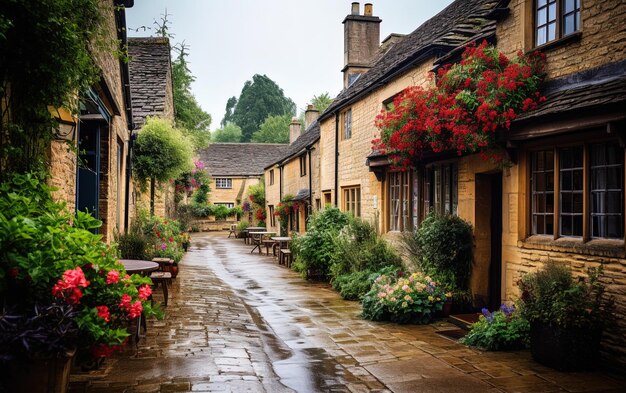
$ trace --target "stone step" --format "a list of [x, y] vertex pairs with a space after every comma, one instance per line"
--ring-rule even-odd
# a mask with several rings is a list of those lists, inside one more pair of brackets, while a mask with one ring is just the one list
[[463, 329], [468, 330], [472, 324], [478, 321], [480, 313], [470, 313], [468, 314], [461, 314], [451, 315], [447, 318], [449, 322], [458, 326]]

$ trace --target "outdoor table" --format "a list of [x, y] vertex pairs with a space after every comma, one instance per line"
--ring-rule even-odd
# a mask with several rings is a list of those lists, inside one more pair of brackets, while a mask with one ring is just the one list
[[252, 237], [254, 246], [252, 250], [251, 249], [251, 253], [256, 249], [258, 248], [259, 252], [260, 255], [261, 251], [261, 245], [263, 236], [267, 235], [276, 234], [276, 232], [268, 231], [255, 231], [253, 232], [249, 232], [249, 233]]
[[144, 260], [137, 260], [123, 259], [118, 261], [123, 265], [125, 269], [128, 274], [133, 274], [135, 273], [144, 275], [143, 274], [157, 270], [159, 268], [159, 264], [155, 262]]
[[271, 239], [279, 243], [279, 255], [280, 253], [280, 249], [287, 248], [289, 244], [292, 239], [291, 237], [271, 237]]
[[244, 243], [247, 244], [248, 244], [248, 236], [250, 233], [251, 232], [260, 231], [264, 231], [267, 229], [264, 227], [249, 227], [241, 231], [246, 233], [246, 236], [243, 237], [244, 239]]

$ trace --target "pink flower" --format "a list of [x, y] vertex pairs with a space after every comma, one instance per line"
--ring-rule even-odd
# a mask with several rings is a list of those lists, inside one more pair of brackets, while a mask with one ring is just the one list
[[120, 276], [119, 272], [115, 270], [110, 270], [107, 275], [106, 282], [108, 285], [114, 284], [119, 282], [120, 278]]
[[137, 301], [128, 307], [128, 317], [132, 319], [137, 318], [142, 315], [141, 314], [143, 309], [141, 302], [142, 301], [137, 300]]
[[62, 279], [59, 279], [52, 289], [52, 295], [59, 298], [64, 298], [71, 304], [78, 304], [83, 295], [83, 294], [78, 287], [87, 287], [90, 283], [86, 279], [82, 270], [79, 266], [72, 270], [66, 270], [63, 274]]
[[132, 299], [130, 295], [126, 294], [124, 294], [121, 298], [119, 305], [120, 308], [125, 310], [129, 308], [130, 307], [130, 303]]
[[163, 251], [164, 250], [167, 248], [167, 244], [163, 243], [160, 245], [160, 247]]
[[150, 286], [145, 284], [138, 288], [138, 295], [139, 299], [144, 300], [148, 300], [152, 293], [152, 290]]
[[107, 322], [111, 321], [110, 320], [110, 313], [108, 307], [104, 305], [100, 306], [96, 306], [97, 311], [97, 315], [103, 319]]

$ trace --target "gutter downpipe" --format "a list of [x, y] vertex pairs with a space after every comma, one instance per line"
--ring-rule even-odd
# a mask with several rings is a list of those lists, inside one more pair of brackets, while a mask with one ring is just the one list
[[[127, 120], [127, 126], [129, 133], [128, 150], [126, 158], [126, 173], [125, 186], [124, 209], [124, 231], [127, 235], [129, 228], [130, 189], [130, 183], [132, 172], [132, 150], [134, 138], [133, 132], [134, 128], [131, 100], [129, 68], [128, 64], [121, 59], [119, 60], [124, 98], [124, 103]], [[117, 35], [120, 42], [120, 49], [123, 50], [127, 44], [127, 33], [126, 26], [125, 9], [134, 6], [133, 2], [129, 2], [128, 5], [125, 4], [115, 11], [118, 32]]]
[[339, 132], [339, 113], [335, 111], [335, 153], [334, 157], [335, 161], [334, 170], [334, 188], [335, 196], [334, 203], [335, 207], [338, 207], [338, 161], [339, 153], [338, 148], [339, 142], [338, 144]]
[[280, 201], [278, 202], [282, 202], [283, 196], [283, 165], [280, 165], [279, 168], [280, 173], [279, 174], [279, 193]]
[[[308, 153], [309, 169], [309, 208], [312, 212], [313, 201], [312, 194], [312, 163], [311, 159], [312, 155], [312, 151], [310, 147], [307, 148]], [[305, 222], [305, 226], [306, 228], [306, 224]]]

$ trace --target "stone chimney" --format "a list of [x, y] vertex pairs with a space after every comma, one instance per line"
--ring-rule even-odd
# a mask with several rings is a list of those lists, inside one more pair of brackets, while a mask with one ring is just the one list
[[309, 104], [305, 112], [305, 123], [304, 127], [305, 131], [318, 118], [320, 114], [318, 110], [312, 105]]
[[344, 88], [348, 87], [355, 80], [358, 75], [367, 71], [371, 66], [370, 62], [379, 51], [380, 37], [380, 27], [381, 19], [373, 15], [373, 7], [371, 3], [365, 3], [364, 15], [360, 15], [360, 6], [358, 2], [353, 2], [351, 9], [351, 14], [346, 17], [343, 22], [344, 26], [344, 67], [342, 71], [344, 75]]
[[293, 117], [290, 124], [289, 129], [289, 143], [291, 144], [300, 136], [301, 130], [301, 124], [297, 117]]
[[389, 36], [383, 40], [380, 49], [381, 53], [385, 53], [386, 52], [394, 45], [399, 42], [403, 40], [405, 36], [404, 34], [392, 33]]

